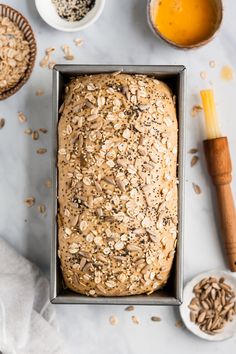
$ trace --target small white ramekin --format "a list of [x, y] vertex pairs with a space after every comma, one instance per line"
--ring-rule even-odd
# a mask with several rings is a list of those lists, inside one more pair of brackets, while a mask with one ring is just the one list
[[215, 270], [211, 270], [204, 273], [200, 274], [195, 277], [189, 282], [185, 286], [183, 294], [183, 302], [180, 307], [180, 314], [185, 325], [187, 329], [197, 336], [203, 339], [210, 341], [223, 341], [236, 336], [236, 318], [234, 315], [233, 321], [226, 324], [221, 333], [216, 334], [214, 335], [210, 335], [200, 330], [199, 326], [194, 323], [190, 321], [190, 310], [188, 306], [194, 296], [193, 289], [195, 285], [205, 278], [212, 277], [221, 278], [221, 277], [225, 278], [226, 283], [231, 286], [234, 292], [236, 292], [236, 278], [233, 274], [228, 271]]
[[94, 6], [88, 13], [84, 18], [79, 21], [70, 22], [60, 17], [57, 12], [56, 9], [51, 0], [35, 0], [35, 4], [38, 11], [43, 20], [49, 25], [54, 28], [61, 31], [70, 32], [75, 32], [80, 31], [86, 28], [92, 24], [98, 19], [102, 12], [105, 4], [105, 0], [96, 0]]

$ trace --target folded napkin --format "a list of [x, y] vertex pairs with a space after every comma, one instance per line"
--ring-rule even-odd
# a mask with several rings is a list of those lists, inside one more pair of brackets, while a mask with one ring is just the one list
[[63, 347], [62, 341], [58, 332], [55, 319], [55, 313], [53, 307], [49, 302], [49, 285], [47, 279], [43, 277], [38, 268], [13, 250], [4, 240], [0, 239], [0, 353], [7, 354], [65, 354]]

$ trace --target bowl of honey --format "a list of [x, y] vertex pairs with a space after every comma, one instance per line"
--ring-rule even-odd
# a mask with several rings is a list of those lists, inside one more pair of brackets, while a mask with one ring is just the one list
[[223, 6], [221, 0], [148, 0], [147, 11], [148, 22], [152, 30], [156, 36], [162, 39], [169, 44], [179, 48], [186, 49], [197, 48], [206, 44], [214, 38], [221, 25], [223, 16]]

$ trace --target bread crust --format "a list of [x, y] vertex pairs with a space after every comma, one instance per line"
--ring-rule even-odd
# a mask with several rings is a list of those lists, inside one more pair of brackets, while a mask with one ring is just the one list
[[121, 74], [103, 74], [77, 77], [68, 84], [58, 126], [58, 220], [59, 254], [63, 276], [66, 286], [76, 292], [90, 296], [125, 296], [145, 293], [150, 294], [166, 284], [173, 261], [177, 239], [177, 149], [178, 131], [175, 107], [170, 89], [163, 83], [153, 78], [141, 75]]

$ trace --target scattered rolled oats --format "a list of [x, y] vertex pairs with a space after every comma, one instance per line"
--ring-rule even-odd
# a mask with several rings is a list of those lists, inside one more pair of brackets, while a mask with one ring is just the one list
[[27, 118], [23, 112], [18, 112], [18, 118], [21, 123], [25, 123], [27, 120]]
[[27, 135], [32, 135], [32, 129], [28, 128], [26, 129], [25, 129], [24, 133]]
[[74, 56], [72, 52], [70, 47], [68, 46], [70, 45], [64, 45], [63, 44], [62, 49], [65, 55], [64, 56], [65, 59], [68, 60], [74, 60], [75, 57]]
[[45, 53], [47, 54], [50, 54], [56, 51], [56, 48], [54, 47], [49, 47], [45, 49]]
[[56, 61], [50, 61], [48, 64], [48, 68], [51, 69], [53, 69], [56, 64]]
[[216, 64], [217, 63], [213, 60], [211, 60], [210, 62], [209, 60], [209, 65], [211, 68], [215, 68]]
[[35, 95], [38, 96], [43, 96], [45, 94], [44, 90], [39, 88], [39, 89], [36, 90]]
[[203, 71], [201, 73], [200, 71], [200, 76], [204, 81], [207, 77], [207, 72]]
[[45, 51], [45, 55], [40, 62], [40, 66], [43, 68], [45, 68], [49, 66], [49, 63], [51, 59], [51, 54], [57, 49], [54, 47], [49, 47], [51, 48], [46, 48]]
[[33, 197], [29, 197], [25, 199], [24, 202], [27, 207], [32, 207], [35, 203], [35, 198]]
[[74, 42], [77, 47], [78, 47], [82, 46], [84, 42], [83, 39], [79, 38], [75, 38], [77, 39], [74, 39]]
[[46, 68], [47, 67], [50, 59], [50, 57], [47, 53], [42, 59], [39, 64], [41, 66], [39, 67]]
[[45, 204], [42, 204], [38, 205], [38, 210], [41, 214], [45, 214], [46, 210], [46, 208]]
[[49, 179], [45, 181], [45, 185], [47, 188], [51, 188], [52, 186], [52, 181]]
[[109, 323], [113, 326], [117, 325], [118, 324], [118, 320], [117, 316], [112, 315], [112, 316], [109, 317]]
[[140, 323], [139, 319], [135, 316], [133, 315], [131, 318], [133, 323], [137, 325]]

